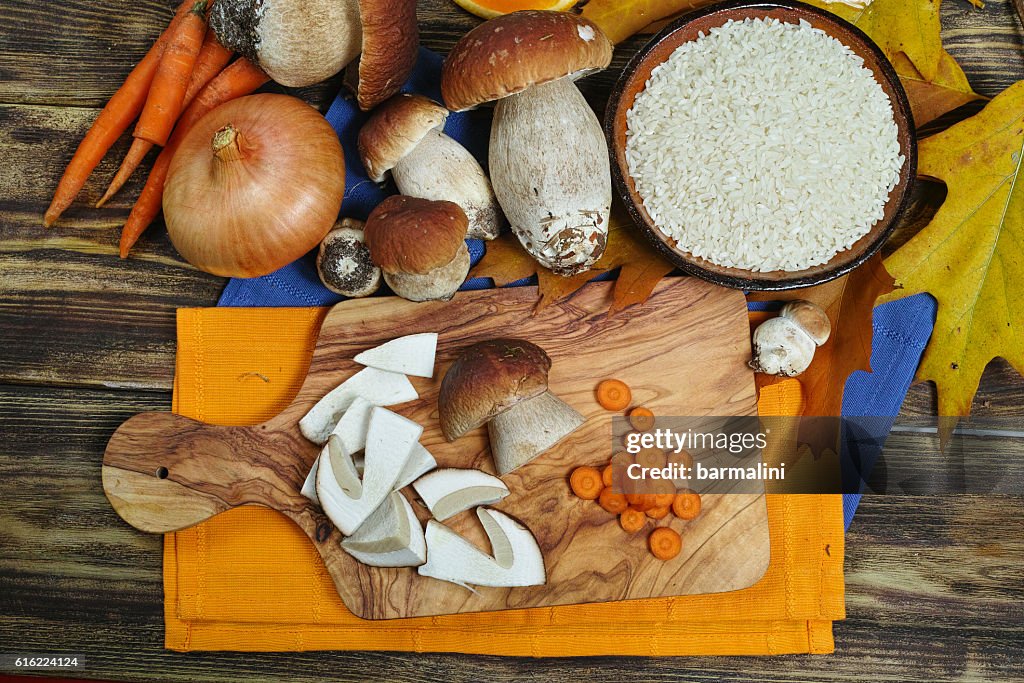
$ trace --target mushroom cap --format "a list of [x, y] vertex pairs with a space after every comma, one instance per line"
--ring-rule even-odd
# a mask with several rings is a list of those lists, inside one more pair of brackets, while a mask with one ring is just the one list
[[461, 111], [520, 92], [531, 86], [555, 80], [578, 72], [607, 67], [612, 59], [613, 44], [596, 25], [581, 16], [563, 12], [536, 10], [525, 10], [504, 15], [480, 24], [458, 41], [445, 60], [442, 71], [442, 95], [447, 106], [454, 111]]
[[386, 174], [402, 159], [408, 155], [431, 130], [443, 128], [449, 111], [423, 95], [413, 94], [399, 94], [387, 100], [376, 109], [360, 130], [358, 137], [358, 149], [363, 164], [370, 178], [377, 182], [382, 182]]
[[815, 303], [805, 300], [796, 300], [786, 304], [780, 311], [781, 316], [790, 319], [800, 327], [814, 342], [816, 346], [822, 346], [828, 339], [831, 332], [831, 323], [825, 311]]
[[449, 368], [443, 378], [438, 399], [440, 425], [447, 440], [453, 441], [522, 401], [533, 398], [547, 391], [551, 360], [541, 347], [524, 340], [512, 338], [498, 338], [474, 344], [464, 349]]
[[374, 293], [379, 289], [381, 281], [381, 270], [373, 262], [368, 248], [365, 244], [362, 222], [351, 218], [344, 218], [338, 221], [321, 243], [317, 256], [316, 263], [319, 276], [323, 284], [331, 291], [349, 297], [363, 297]]
[[358, 0], [362, 24], [362, 50], [358, 66], [358, 85], [356, 91], [357, 103], [362, 110], [368, 111], [398, 92], [412, 72], [418, 55], [419, 39], [415, 0]]
[[454, 202], [429, 200], [399, 195], [394, 195], [384, 200], [372, 211], [365, 224], [364, 235], [373, 260], [387, 273], [410, 273], [423, 275], [452, 261], [464, 244], [468, 226], [468, 219], [464, 211]]

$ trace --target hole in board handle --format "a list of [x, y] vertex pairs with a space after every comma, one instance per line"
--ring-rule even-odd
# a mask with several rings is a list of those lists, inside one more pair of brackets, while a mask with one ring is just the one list
[[170, 473], [167, 468], [162, 466], [157, 469], [156, 474], [157, 478], [162, 479], [166, 479]]

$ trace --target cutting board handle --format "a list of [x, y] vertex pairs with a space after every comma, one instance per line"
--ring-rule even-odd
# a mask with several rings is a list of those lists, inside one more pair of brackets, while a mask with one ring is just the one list
[[308, 503], [298, 492], [316, 452], [312, 444], [286, 444], [281, 441], [288, 439], [262, 425], [254, 427], [230, 427], [209, 425], [171, 413], [151, 412], [134, 416], [121, 425], [108, 442], [103, 461], [102, 474], [104, 491], [115, 510], [129, 524], [145, 532], [165, 533], [190, 527], [232, 507], [245, 504], [260, 504], [286, 512], [300, 512]]

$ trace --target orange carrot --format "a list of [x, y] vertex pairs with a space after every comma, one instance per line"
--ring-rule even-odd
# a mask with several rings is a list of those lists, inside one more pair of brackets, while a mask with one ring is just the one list
[[177, 120], [181, 114], [185, 96], [206, 31], [206, 0], [198, 0], [187, 15], [179, 24], [169, 40], [152, 83], [147, 99], [134, 132], [134, 136], [161, 146], [165, 145]]
[[677, 493], [672, 503], [672, 510], [675, 515], [681, 519], [687, 520], [691, 520], [695, 518], [700, 514], [701, 506], [701, 502], [700, 495], [691, 490], [685, 490]]
[[139, 114], [143, 107], [169, 38], [191, 6], [191, 0], [186, 0], [179, 7], [173, 20], [144, 57], [129, 74], [122, 85], [109, 100], [79, 145], [64, 172], [42, 222], [46, 228], [53, 225], [74, 200], [95, 168], [117, 140]]
[[160, 212], [162, 207], [162, 194], [169, 166], [175, 150], [192, 126], [204, 115], [222, 103], [250, 94], [269, 81], [269, 76], [245, 58], [240, 58], [225, 69], [198, 93], [195, 99], [182, 115], [168, 143], [157, 158], [145, 185], [122, 230], [120, 245], [120, 257], [126, 258], [131, 248]]
[[650, 509], [645, 512], [646, 516], [652, 519], [659, 520], [669, 515], [670, 509], [667, 505], [663, 507], [655, 507]]
[[653, 498], [654, 508], [665, 508], [667, 509], [674, 503], [676, 496], [674, 492], [667, 492], [665, 493], [655, 493]]
[[626, 510], [629, 506], [625, 496], [620, 493], [614, 493], [611, 488], [604, 488], [601, 492], [598, 498], [598, 502], [601, 507], [612, 514], [619, 514]]
[[655, 507], [655, 498], [654, 494], [646, 493], [631, 493], [626, 495], [626, 499], [630, 506], [630, 507], [639, 511], [645, 511], [654, 507]]
[[629, 414], [629, 420], [633, 428], [638, 431], [643, 432], [650, 430], [654, 425], [654, 415], [652, 411], [644, 407], [634, 407]]
[[570, 480], [570, 487], [577, 497], [586, 500], [596, 500], [600, 494], [603, 487], [601, 473], [593, 467], [587, 466], [578, 467], [571, 473]]
[[650, 550], [655, 557], [662, 560], [669, 560], [677, 556], [681, 550], [682, 546], [682, 540], [678, 532], [668, 527], [660, 527], [653, 530], [648, 538], [648, 543]]
[[[200, 90], [224, 69], [233, 55], [232, 51], [222, 46], [212, 29], [208, 29], [205, 40], [197, 58], [183, 103], [183, 107], [188, 107]], [[116, 174], [102, 198], [96, 203], [96, 208], [100, 208], [115, 195], [134, 172], [155, 144], [143, 138], [135, 137], [127, 155], [122, 162]]]
[[641, 512], [631, 509], [626, 509], [620, 514], [619, 521], [623, 530], [629, 533], [635, 533], [644, 527], [646, 523], [646, 516]]
[[628, 406], [631, 400], [631, 392], [628, 386], [622, 381], [615, 379], [609, 379], [601, 382], [598, 386], [596, 391], [598, 403], [607, 410], [623, 410]]
[[611, 487], [613, 484], [613, 473], [614, 467], [611, 463], [602, 470], [602, 483], [607, 487]]

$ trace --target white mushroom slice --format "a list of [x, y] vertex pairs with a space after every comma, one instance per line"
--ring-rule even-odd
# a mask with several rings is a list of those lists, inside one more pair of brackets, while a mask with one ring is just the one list
[[340, 543], [344, 549], [370, 553], [382, 553], [400, 549], [408, 545], [410, 530], [407, 516], [402, 508], [402, 501], [406, 499], [395, 490], [387, 497], [354, 532]]
[[388, 406], [404, 403], [418, 398], [418, 393], [404, 374], [389, 372], [373, 368], [364, 368], [323, 397], [299, 422], [300, 430], [305, 438], [317, 444], [323, 444], [337, 424], [343, 414], [358, 396], [376, 406]]
[[548, 390], [536, 397], [520, 402], [492, 418], [488, 425], [489, 442], [496, 469], [500, 475], [504, 475], [531, 461], [581, 426], [585, 420], [581, 414]]
[[409, 485], [418, 479], [423, 475], [437, 467], [436, 461], [431, 453], [424, 447], [418, 443], [413, 446], [411, 454], [397, 481], [395, 488], [400, 489]]
[[319, 500], [316, 494], [316, 478], [320, 459], [319, 455], [314, 462], [299, 492], [318, 506]]
[[365, 552], [348, 548], [342, 543], [342, 548], [358, 561], [364, 564], [380, 567], [407, 567], [422, 565], [426, 560], [427, 552], [425, 539], [422, 526], [416, 517], [412, 507], [404, 497], [395, 493], [401, 501], [397, 503], [399, 508], [399, 515], [405, 514], [409, 536], [407, 544], [400, 548], [394, 550], [378, 553]]
[[374, 405], [362, 397], [356, 397], [355, 399], [341, 417], [331, 434], [333, 436], [337, 436], [345, 452], [352, 456], [365, 448], [370, 416]]
[[429, 473], [414, 482], [413, 487], [435, 519], [442, 521], [471, 508], [498, 502], [509, 494], [507, 486], [498, 478], [479, 470], [447, 468]]
[[360, 481], [350, 454], [344, 452], [337, 437], [331, 436], [326, 451], [329, 463], [321, 463], [317, 475], [316, 492], [325, 513], [344, 535], [352, 535], [359, 527], [392, 491], [397, 480], [422, 432], [422, 427], [414, 422], [383, 408], [375, 407], [371, 415], [365, 452], [365, 471]]
[[475, 586], [508, 587], [541, 585], [547, 582], [542, 553], [534, 537], [526, 527], [501, 512], [481, 507], [476, 511], [491, 544], [493, 556], [487, 555], [448, 527], [434, 520], [428, 521], [426, 530], [427, 562], [418, 569], [419, 574], [458, 584], [464, 587]]
[[354, 359], [357, 363], [382, 370], [414, 376], [428, 378], [433, 377], [438, 334], [434, 333], [422, 333], [405, 336], [395, 339], [356, 355]]

